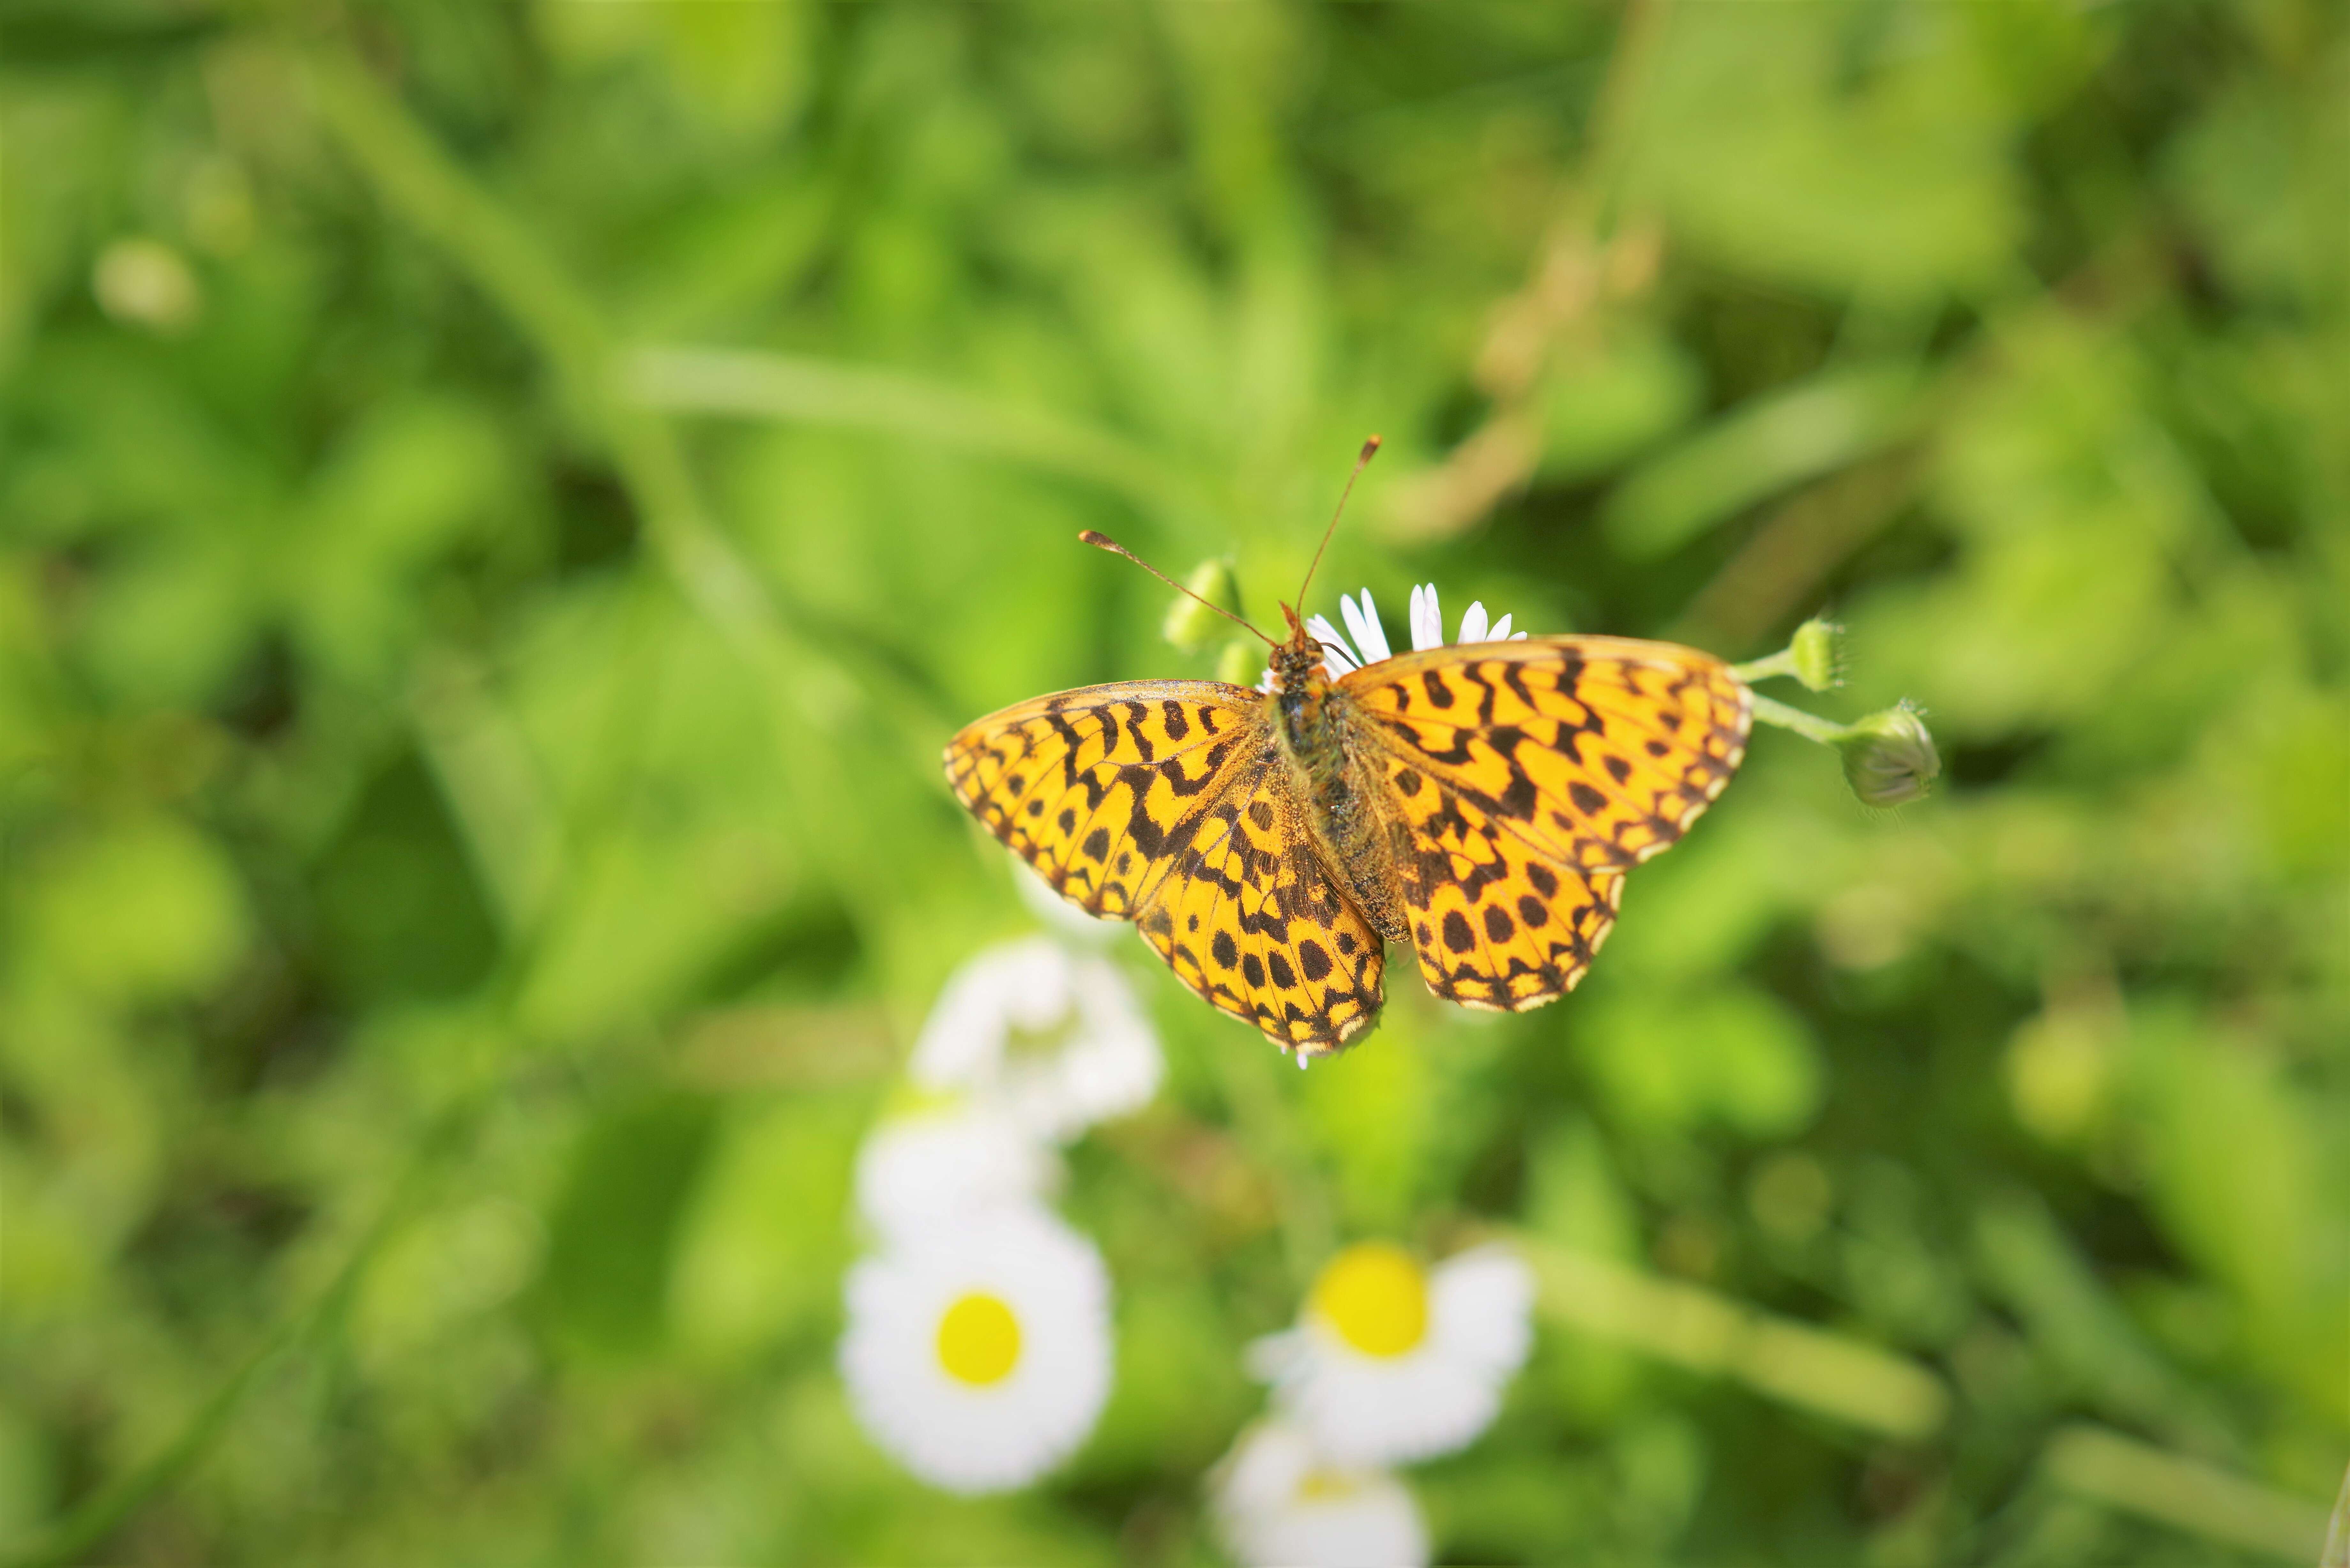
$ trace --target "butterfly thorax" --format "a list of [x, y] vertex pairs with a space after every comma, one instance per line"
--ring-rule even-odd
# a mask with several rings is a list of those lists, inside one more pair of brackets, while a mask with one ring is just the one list
[[1301, 632], [1274, 650], [1270, 662], [1274, 691], [1268, 700], [1279, 747], [1292, 772], [1296, 798], [1306, 805], [1306, 826], [1373, 926], [1390, 940], [1409, 940], [1408, 929], [1392, 890], [1395, 886], [1387, 824], [1375, 808], [1376, 795], [1368, 761], [1357, 742], [1347, 697], [1329, 679], [1321, 647]]

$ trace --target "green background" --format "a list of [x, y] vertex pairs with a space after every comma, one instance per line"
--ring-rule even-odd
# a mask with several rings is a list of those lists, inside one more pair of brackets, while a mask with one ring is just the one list
[[[1240, 1363], [1335, 1240], [1392, 1235], [1434, 1253], [1507, 1226], [1546, 1267], [1539, 1348], [1485, 1439], [1410, 1477], [1447, 1557], [1613, 1564], [2307, 1563], [2350, 1449], [2350, 38], [2329, 4], [1465, 5], [58, 4], [0, 11], [0, 1554], [136, 1563], [1207, 1563], [1201, 1475], [1261, 1404]], [[938, 778], [937, 747], [962, 722], [1049, 689], [1215, 668], [1159, 638], [1165, 590], [1072, 537], [1099, 526], [1178, 571], [1229, 553], [1256, 615], [1295, 584], [1357, 442], [1386, 434], [1309, 608], [1367, 582], [1398, 636], [1413, 581], [1534, 628], [1669, 637], [1751, 659], [1824, 606], [1852, 628], [1839, 718], [1918, 699], [1949, 763], [1936, 797], [1889, 817], [1854, 804], [1828, 752], [1774, 731], [1685, 846], [1632, 878], [1617, 938], [1573, 999], [1506, 1021], [1447, 1011], [1399, 970], [1386, 1023], [1345, 1060], [1302, 1076], [1122, 943], [1170, 1054], [1159, 1103], [1078, 1146], [1065, 1210], [1103, 1248], [1118, 1292], [1117, 1392], [1082, 1456], [1034, 1492], [973, 1503], [925, 1492], [857, 1434], [833, 1372], [849, 1160], [943, 976], [1033, 919]], [[1680, 1332], [1711, 1314], [1816, 1331], [1784, 1355]]]

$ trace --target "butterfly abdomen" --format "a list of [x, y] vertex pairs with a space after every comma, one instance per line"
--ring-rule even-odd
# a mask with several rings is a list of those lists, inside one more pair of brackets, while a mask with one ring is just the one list
[[1353, 746], [1342, 705], [1344, 701], [1317, 666], [1298, 679], [1282, 680], [1276, 696], [1278, 743], [1291, 769], [1298, 799], [1305, 804], [1311, 831], [1325, 857], [1374, 927], [1390, 940], [1406, 940], [1409, 932], [1397, 902], [1385, 817], [1374, 808], [1373, 780]]

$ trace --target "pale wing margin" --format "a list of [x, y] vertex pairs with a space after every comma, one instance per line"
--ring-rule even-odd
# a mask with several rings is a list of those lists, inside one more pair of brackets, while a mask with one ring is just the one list
[[1218, 779], [1256, 751], [1264, 699], [1256, 691], [1220, 681], [1123, 681], [1077, 689], [1018, 704], [966, 726], [944, 750], [945, 776], [958, 799], [994, 835], [1066, 898], [1100, 919], [1133, 919], [1172, 866], [1202, 807], [1222, 792]]

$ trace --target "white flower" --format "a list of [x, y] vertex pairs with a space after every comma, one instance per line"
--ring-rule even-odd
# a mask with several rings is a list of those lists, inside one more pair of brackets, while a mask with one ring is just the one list
[[1068, 1457], [1092, 1430], [1111, 1386], [1112, 1357], [1107, 1276], [1095, 1247], [1045, 1210], [1025, 1206], [976, 1216], [954, 1229], [930, 1232], [919, 1246], [893, 1249], [858, 1262], [846, 1279], [847, 1322], [838, 1360], [853, 1408], [868, 1433], [917, 1477], [937, 1487], [965, 1494], [1006, 1490], [1033, 1480]]
[[1115, 944], [1126, 924], [1122, 919], [1096, 918], [1061, 896], [1018, 856], [1006, 856], [1005, 860], [1021, 900], [1055, 937], [1082, 948], [1103, 950]]
[[1061, 1169], [1056, 1156], [1007, 1117], [983, 1103], [955, 1097], [918, 1099], [913, 1105], [887, 1113], [858, 1150], [855, 1183], [857, 1209], [874, 1232], [888, 1242], [907, 1243], [942, 1225], [951, 1225], [994, 1209], [1029, 1204], [1045, 1198], [1057, 1186]]
[[1218, 1526], [1233, 1558], [1251, 1568], [1375, 1568], [1425, 1563], [1430, 1556], [1427, 1532], [1413, 1497], [1400, 1482], [1382, 1470], [1338, 1468], [1323, 1459], [1307, 1436], [1293, 1424], [1273, 1419], [1245, 1431], [1215, 1475], [1213, 1505]]
[[1305, 1429], [1319, 1450], [1337, 1463], [1365, 1466], [1416, 1460], [1463, 1448], [1491, 1423], [1504, 1386], [1528, 1354], [1534, 1287], [1530, 1271], [1515, 1254], [1501, 1245], [1481, 1247], [1456, 1256], [1430, 1272], [1393, 1243], [1364, 1242], [1346, 1248], [1321, 1272], [1296, 1328], [1259, 1341], [1251, 1347], [1252, 1370], [1273, 1385], [1276, 1403]]
[[[1333, 678], [1394, 656], [1367, 587], [1355, 600], [1341, 595], [1341, 613], [1352, 642], [1322, 616], [1312, 616], [1305, 623], [1308, 634], [1325, 646], [1325, 668]], [[1413, 587], [1409, 618], [1414, 652], [1446, 646], [1437, 591], [1433, 584]], [[1463, 615], [1456, 644], [1523, 639], [1527, 634], [1511, 630], [1513, 616], [1507, 615], [1490, 624], [1482, 602], [1474, 602]], [[1259, 689], [1271, 690], [1270, 670]]]
[[926, 1090], [967, 1090], [994, 1104], [1017, 1125], [1038, 1137], [1066, 1139], [1092, 1123], [1140, 1107], [1156, 1093], [1163, 1065], [1156, 1038], [1121, 971], [1107, 957], [1072, 952], [1046, 938], [1031, 938], [987, 950], [951, 978], [931, 1014], [910, 1063], [910, 1077]]

